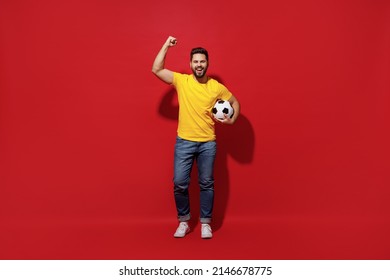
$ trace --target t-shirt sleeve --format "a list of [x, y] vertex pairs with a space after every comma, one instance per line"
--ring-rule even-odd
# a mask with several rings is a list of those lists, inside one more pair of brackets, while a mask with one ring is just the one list
[[180, 81], [181, 78], [182, 80], [182, 74], [177, 72], [173, 72], [173, 80], [172, 84], [174, 87], [178, 87], [177, 86]]
[[220, 99], [225, 100], [229, 100], [232, 96], [233, 95], [224, 85], [220, 84]]

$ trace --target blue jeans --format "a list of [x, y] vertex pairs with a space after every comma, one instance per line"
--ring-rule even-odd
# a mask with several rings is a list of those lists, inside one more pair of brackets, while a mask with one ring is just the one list
[[215, 141], [203, 142], [196, 142], [185, 140], [177, 136], [176, 140], [174, 158], [174, 176], [173, 180], [174, 184], [174, 194], [178, 217], [179, 221], [188, 221], [190, 218], [190, 208], [188, 188], [190, 183], [190, 175], [194, 161], [196, 160], [198, 169], [198, 178], [200, 189], [200, 223], [210, 223], [211, 221], [214, 201], [214, 165], [216, 154], [216, 150], [217, 146]]

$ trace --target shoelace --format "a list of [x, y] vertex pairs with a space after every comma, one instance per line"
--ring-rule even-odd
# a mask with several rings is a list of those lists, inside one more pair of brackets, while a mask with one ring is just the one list
[[202, 226], [202, 230], [206, 230], [211, 232], [211, 228], [210, 225], [206, 224], [208, 225], [204, 225]]
[[186, 224], [182, 223], [180, 223], [178, 230], [181, 231], [185, 231], [188, 226]]

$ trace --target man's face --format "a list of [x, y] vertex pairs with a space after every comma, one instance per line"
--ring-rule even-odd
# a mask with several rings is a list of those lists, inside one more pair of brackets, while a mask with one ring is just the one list
[[192, 70], [195, 77], [200, 78], [204, 77], [207, 71], [208, 65], [208, 63], [204, 54], [194, 54], [190, 63], [190, 66]]

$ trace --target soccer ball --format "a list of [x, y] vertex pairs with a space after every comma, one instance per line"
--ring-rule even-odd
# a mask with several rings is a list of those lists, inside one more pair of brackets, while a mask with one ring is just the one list
[[220, 119], [224, 119], [224, 114], [226, 114], [230, 119], [233, 115], [234, 111], [229, 102], [225, 100], [217, 100], [212, 110], [212, 112], [215, 118]]

